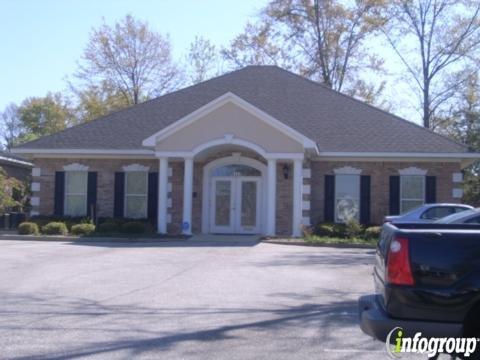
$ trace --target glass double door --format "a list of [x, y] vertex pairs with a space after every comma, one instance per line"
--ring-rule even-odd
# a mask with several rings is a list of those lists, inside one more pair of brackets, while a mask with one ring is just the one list
[[212, 180], [211, 219], [211, 231], [214, 233], [227, 233], [254, 234], [260, 232], [260, 177], [237, 177], [214, 177]]

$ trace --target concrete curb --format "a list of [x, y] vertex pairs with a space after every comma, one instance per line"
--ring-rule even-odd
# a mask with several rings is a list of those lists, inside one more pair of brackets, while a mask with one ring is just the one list
[[23, 235], [13, 234], [0, 234], [0, 241], [3, 240], [7, 241], [10, 240], [17, 241], [15, 240], [32, 241], [39, 241], [50, 242], [54, 241], [63, 242], [116, 242], [118, 243], [123, 242], [127, 243], [144, 242], [163, 242], [182, 241], [186, 241], [189, 239], [181, 238], [142, 238], [114, 237], [91, 237], [69, 236], [50, 235], [50, 236]]
[[375, 245], [361, 244], [350, 244], [334, 243], [330, 244], [322, 243], [310, 243], [300, 240], [275, 240], [261, 240], [261, 242], [270, 244], [285, 245], [305, 246], [308, 247], [320, 247], [341, 248], [364, 249], [375, 249], [376, 247]]

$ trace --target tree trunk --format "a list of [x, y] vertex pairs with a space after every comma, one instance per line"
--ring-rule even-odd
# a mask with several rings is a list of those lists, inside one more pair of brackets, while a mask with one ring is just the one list
[[430, 109], [429, 88], [429, 84], [428, 80], [424, 82], [423, 97], [423, 125], [424, 127], [429, 129], [431, 124], [430, 123]]

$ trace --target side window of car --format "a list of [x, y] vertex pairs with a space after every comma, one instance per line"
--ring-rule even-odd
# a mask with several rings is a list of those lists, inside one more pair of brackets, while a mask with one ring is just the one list
[[450, 207], [434, 207], [427, 210], [422, 214], [421, 218], [423, 219], [432, 220], [436, 220], [444, 217], [449, 215], [453, 213], [453, 209]]
[[466, 222], [466, 223], [473, 224], [480, 224], [480, 216], [475, 216], [477, 217], [472, 218], [467, 221]]
[[451, 213], [459, 213], [464, 211], [468, 209], [461, 207], [455, 207], [454, 209], [453, 207], [453, 212]]

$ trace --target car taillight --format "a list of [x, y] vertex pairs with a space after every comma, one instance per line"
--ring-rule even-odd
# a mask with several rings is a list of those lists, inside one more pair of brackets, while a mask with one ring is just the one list
[[387, 260], [387, 282], [396, 285], [414, 285], [414, 281], [409, 260], [409, 241], [407, 238], [397, 237], [390, 243], [390, 247]]

